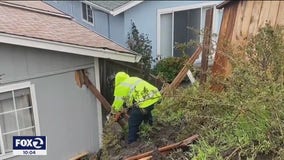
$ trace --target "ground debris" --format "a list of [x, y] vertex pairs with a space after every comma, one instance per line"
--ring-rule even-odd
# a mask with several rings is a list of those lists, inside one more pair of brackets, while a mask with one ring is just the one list
[[165, 147], [173, 145], [173, 144], [187, 146], [187, 144], [184, 144], [183, 141], [177, 143], [176, 139], [178, 132], [176, 132], [180, 129], [172, 126], [166, 127], [161, 124], [154, 123], [154, 126], [147, 137], [142, 136], [135, 142], [131, 144], [127, 144], [127, 130], [122, 128], [117, 124], [113, 122], [107, 122], [104, 128], [103, 148], [101, 154], [97, 159], [106, 160], [114, 160], [127, 159], [130, 157], [143, 154], [151, 152], [147, 156], [153, 159], [158, 160], [168, 159], [167, 156], [171, 152], [175, 152], [175, 154], [172, 154], [171, 157], [175, 157], [179, 155], [182, 157], [182, 150], [177, 151], [177, 149], [170, 149], [170, 150], [163, 148]]

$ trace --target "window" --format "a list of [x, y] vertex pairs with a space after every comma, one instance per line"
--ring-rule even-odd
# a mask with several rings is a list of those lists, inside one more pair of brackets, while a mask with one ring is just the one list
[[39, 135], [39, 125], [37, 115], [37, 111], [35, 99], [33, 86], [29, 83], [22, 83], [18, 84], [10, 85], [0, 87], [0, 158], [8, 157], [12, 155], [12, 140], [13, 136], [28, 136]]
[[[192, 41], [202, 42], [203, 39], [202, 35], [199, 35], [198, 32], [204, 30], [206, 11], [211, 8], [215, 6], [214, 2], [208, 2], [211, 4], [201, 4], [194, 6], [190, 6], [179, 8], [174, 8], [164, 9], [158, 10], [158, 33], [157, 40], [158, 38], [157, 45], [158, 43], [157, 49], [157, 53], [159, 57], [164, 58], [172, 56], [178, 57], [183, 55], [179, 50], [175, 48], [175, 43], [184, 43]], [[214, 8], [213, 22], [212, 29], [212, 33], [218, 33], [219, 29], [220, 23], [215, 21], [220, 21], [220, 17], [222, 17], [222, 13], [215, 10]], [[187, 55], [191, 56], [196, 49], [196, 48], [192, 47], [188, 47], [185, 51]]]
[[82, 14], [83, 20], [84, 20], [89, 23], [92, 24], [94, 24], [94, 20], [93, 11], [91, 6], [85, 3], [82, 3]]

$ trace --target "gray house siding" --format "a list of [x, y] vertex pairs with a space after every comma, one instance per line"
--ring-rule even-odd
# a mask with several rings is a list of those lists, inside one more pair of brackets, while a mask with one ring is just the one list
[[[152, 41], [152, 55], [155, 59], [158, 55], [164, 58], [168, 56], [178, 56], [181, 54], [175, 50], [172, 52], [172, 44], [179, 41], [183, 42], [185, 37], [183, 35], [180, 39], [179, 33], [175, 34], [175, 38], [178, 40], [173, 40], [168, 42], [169, 34], [164, 34], [167, 38], [159, 37], [163, 39], [163, 44], [167, 46], [159, 48], [164, 50], [158, 53], [158, 31], [157, 16], [158, 10], [176, 7], [182, 7], [205, 3], [212, 2], [214, 1], [145, 1], [135, 6], [116, 16], [112, 16], [94, 9], [95, 19], [95, 25], [93, 26], [89, 25], [82, 20], [81, 15], [81, 2], [64, 1], [64, 2], [59, 1], [55, 2], [51, 1], [45, 1], [52, 5], [60, 10], [66, 11], [67, 14], [74, 16], [77, 21], [82, 24], [86, 26], [92, 30], [97, 32], [122, 45], [127, 47], [126, 40], [127, 42], [127, 35], [131, 30], [131, 20], [134, 21], [140, 33], [147, 34], [149, 39]], [[215, 18], [214, 25], [220, 27], [221, 17], [220, 13], [217, 13], [219, 16]], [[199, 21], [203, 25], [203, 21], [201, 21], [194, 16], [195, 20], [189, 20], [195, 24], [192, 26], [197, 26]], [[72, 4], [72, 9], [66, 10], [66, 2]], [[175, 31], [179, 30], [180, 34], [184, 35], [183, 32], [189, 32], [191, 31], [182, 31], [175, 26]], [[194, 40], [198, 41], [201, 37], [195, 36]], [[195, 49], [193, 48], [187, 51], [191, 54]], [[201, 14], [204, 21], [204, 17], [205, 19], [204, 13]], [[185, 24], [180, 28], [185, 29]], [[214, 3], [220, 3], [223, 1], [217, 1]], [[215, 29], [216, 33], [218, 33], [219, 29]], [[165, 27], [164, 27], [165, 30], [170, 29]], [[182, 21], [181, 17], [178, 18]], [[178, 21], [174, 22], [178, 24]], [[200, 62], [200, 59], [196, 60]]]
[[1, 85], [28, 81], [34, 84], [38, 111], [41, 135], [47, 136], [47, 156], [19, 156], [8, 158], [12, 160], [48, 160], [52, 159], [61, 160], [65, 160], [83, 151], [96, 152], [99, 148], [99, 137], [96, 100], [95, 98], [87, 88], [79, 88], [76, 84], [74, 77], [75, 70], [81, 68], [88, 69], [89, 76], [92, 82], [96, 76], [94, 74], [93, 59], [94, 58], [50, 51], [10, 45], [0, 44], [0, 72], [5, 74], [2, 80], [0, 81]]
[[110, 29], [110, 36], [109, 38], [115, 42], [120, 44], [121, 45], [125, 47], [127, 47], [127, 37], [125, 38], [124, 36], [126, 32], [126, 35], [128, 31], [125, 32], [124, 27], [124, 13], [122, 13], [120, 14], [115, 16], [109, 15]]
[[[165, 1], [167, 2], [161, 1], [144, 1], [144, 2], [124, 12], [125, 22], [125, 29], [124, 27], [125, 33], [126, 33], [130, 31], [131, 24], [131, 20], [134, 21], [140, 33], [148, 34], [149, 39], [152, 41], [152, 56], [154, 57], [158, 56], [156, 55], [157, 47], [157, 13], [159, 9], [171, 8], [176, 7], [180, 7], [198, 4], [204, 3], [207, 1]], [[123, 38], [127, 39], [127, 34], [125, 34]]]
[[81, 68], [86, 66], [93, 65], [93, 58], [82, 56], [51, 51], [31, 48], [25, 47], [21, 47], [12, 45], [0, 44], [1, 55], [0, 62], [0, 73], [5, 74], [0, 81], [0, 83], [6, 83], [24, 80], [53, 74], [57, 74], [71, 69], [77, 68]]
[[85, 22], [82, 18], [82, 5], [81, 7], [82, 2], [78, 1], [45, 1], [45, 3], [49, 4], [54, 7], [73, 17], [77, 22], [91, 30], [105, 37], [109, 38], [115, 42], [123, 46], [126, 46], [126, 41], [123, 36], [124, 34], [123, 27], [124, 23], [124, 14], [121, 14], [116, 16], [108, 15], [107, 13], [97, 10], [93, 8], [94, 20], [94, 25]]

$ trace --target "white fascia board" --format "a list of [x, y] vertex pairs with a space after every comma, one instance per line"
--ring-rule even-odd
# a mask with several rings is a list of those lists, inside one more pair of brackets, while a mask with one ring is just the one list
[[112, 15], [113, 16], [115, 16], [123, 12], [124, 12], [129, 9], [143, 2], [144, 1], [131, 1], [113, 10], [109, 10], [105, 8], [95, 4], [91, 2], [85, 1], [81, 1], [83, 2], [91, 6], [92, 6], [97, 9]]
[[175, 12], [180, 11], [186, 10], [199, 8], [209, 6], [220, 4], [223, 1], [210, 1], [208, 2], [203, 2], [189, 5], [185, 5], [176, 7], [166, 8], [162, 9], [158, 9], [158, 14], [163, 14]]
[[35, 48], [50, 50], [62, 52], [75, 54], [79, 55], [95, 57], [100, 58], [110, 59], [128, 62], [133, 62], [131, 63], [137, 62], [141, 59], [141, 55], [136, 54], [138, 55], [127, 53], [122, 53], [120, 52], [107, 49], [96, 48], [90, 47], [81, 46], [77, 45], [58, 42], [38, 39], [20, 36], [12, 35], [10, 34], [0, 33], [0, 43], [4, 43]]
[[115, 16], [123, 12], [124, 12], [129, 9], [143, 2], [144, 1], [131, 1], [117, 8], [110, 12], [113, 16]]

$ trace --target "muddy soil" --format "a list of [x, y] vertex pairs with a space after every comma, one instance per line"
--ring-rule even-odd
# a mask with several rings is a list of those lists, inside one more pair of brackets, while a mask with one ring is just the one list
[[[155, 124], [154, 122], [153, 128], [147, 137], [141, 137], [135, 142], [131, 144], [127, 144], [127, 134], [117, 123], [109, 122], [105, 124], [104, 135], [104, 146], [101, 153], [100, 158], [102, 160], [117, 160], [136, 155], [149, 151], [154, 150], [154, 153], [152, 154], [153, 158], [158, 160], [161, 159], [168, 159], [160, 153], [157, 149], [164, 146], [174, 143], [176, 143], [176, 138], [179, 133], [179, 128], [175, 127], [167, 127], [161, 124]], [[182, 152], [181, 150], [177, 150], [173, 152], [172, 156], [177, 156], [181, 157]]]

